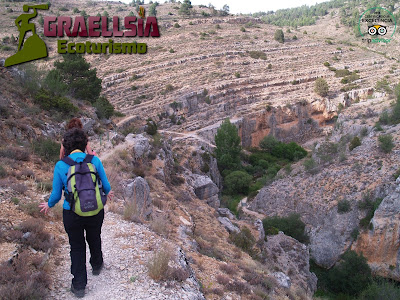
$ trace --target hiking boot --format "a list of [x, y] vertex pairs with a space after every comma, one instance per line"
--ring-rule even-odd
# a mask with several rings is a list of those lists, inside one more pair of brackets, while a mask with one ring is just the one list
[[104, 265], [104, 263], [102, 263], [100, 267], [96, 268], [93, 268], [92, 270], [92, 274], [96, 276], [100, 274], [102, 269], [103, 269]]
[[71, 292], [78, 298], [83, 298], [85, 295], [85, 289], [79, 289], [79, 290], [74, 288], [73, 284], [71, 284]]

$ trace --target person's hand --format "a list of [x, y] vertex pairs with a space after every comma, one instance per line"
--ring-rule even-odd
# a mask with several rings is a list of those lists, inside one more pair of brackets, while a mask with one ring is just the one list
[[44, 212], [44, 214], [47, 214], [49, 209], [51, 208], [48, 206], [48, 202], [43, 202], [39, 204], [39, 208], [41, 208], [40, 212]]
[[108, 200], [109, 201], [113, 201], [114, 199], [114, 192], [112, 191], [110, 191], [107, 196]]

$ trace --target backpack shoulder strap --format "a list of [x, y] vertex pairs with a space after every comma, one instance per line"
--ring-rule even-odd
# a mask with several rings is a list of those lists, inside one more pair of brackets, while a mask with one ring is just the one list
[[91, 163], [92, 159], [93, 159], [94, 155], [90, 155], [88, 153], [83, 161], [85, 163]]
[[76, 165], [77, 164], [74, 160], [67, 156], [65, 157], [61, 160], [70, 166]]

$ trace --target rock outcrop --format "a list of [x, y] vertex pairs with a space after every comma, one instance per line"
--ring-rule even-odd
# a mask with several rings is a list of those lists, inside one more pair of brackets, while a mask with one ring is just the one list
[[189, 183], [194, 188], [194, 192], [199, 199], [204, 200], [211, 206], [215, 208], [218, 208], [220, 204], [219, 198], [218, 196], [219, 190], [215, 183], [207, 176], [193, 174], [191, 179]]
[[136, 210], [136, 215], [145, 219], [148, 219], [152, 212], [152, 200], [150, 194], [150, 188], [146, 180], [140, 176], [135, 178], [132, 182], [128, 183], [125, 188], [125, 198], [126, 204], [130, 204], [135, 206]]
[[381, 276], [394, 279], [400, 282], [400, 272], [399, 268], [400, 262], [400, 223], [399, 219], [400, 205], [400, 177], [396, 182], [396, 186], [392, 186], [390, 192], [382, 201], [375, 213], [371, 223], [370, 229], [360, 234], [357, 241], [354, 246], [355, 251], [364, 255], [367, 259], [370, 266], [375, 274]]
[[261, 249], [266, 261], [279, 270], [279, 271], [272, 274], [280, 285], [287, 288], [293, 285], [302, 290], [307, 296], [311, 297], [317, 289], [317, 278], [315, 274], [309, 271], [309, 249], [303, 244], [292, 238], [281, 233], [277, 234], [278, 235], [268, 236], [268, 241], [264, 243]]

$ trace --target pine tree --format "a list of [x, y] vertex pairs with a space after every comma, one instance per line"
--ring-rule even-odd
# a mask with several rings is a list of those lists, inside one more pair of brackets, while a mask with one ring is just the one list
[[184, 15], [190, 15], [190, 10], [192, 7], [191, 1], [189, 0], [184, 0], [179, 10], [179, 14]]
[[318, 78], [315, 82], [315, 87], [314, 91], [319, 95], [323, 97], [327, 96], [329, 89], [329, 87], [325, 79], [321, 78]]
[[274, 38], [275, 40], [281, 43], [284, 43], [284, 34], [282, 30], [280, 29], [279, 29], [275, 31]]
[[149, 9], [149, 15], [152, 16], [156, 16], [157, 14], [156, 7], [158, 6], [158, 2], [154, 2], [153, 5], [152, 3]]
[[218, 166], [221, 171], [225, 169], [235, 169], [240, 163], [240, 154], [241, 150], [240, 139], [236, 126], [230, 123], [230, 121], [227, 117], [223, 122], [217, 132], [215, 139], [216, 148], [215, 151]]
[[83, 56], [76, 54], [63, 54], [64, 61], [58, 61], [54, 63], [55, 70], [57, 70], [60, 82], [68, 86], [68, 93], [79, 99], [87, 100], [93, 103], [98, 99], [101, 91], [101, 79], [97, 77], [97, 73], [96, 69], [90, 69], [90, 64], [86, 62]]

